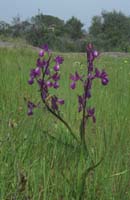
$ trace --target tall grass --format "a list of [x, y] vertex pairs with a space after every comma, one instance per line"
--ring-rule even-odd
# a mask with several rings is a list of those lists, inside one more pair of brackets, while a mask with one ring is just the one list
[[[25, 97], [37, 102], [38, 100], [38, 91], [35, 86], [31, 87], [27, 84], [30, 67], [35, 67], [35, 61], [37, 57], [37, 53], [29, 49], [20, 49], [16, 48], [12, 49], [0, 48], [0, 70], [1, 74], [0, 83], [0, 166], [0, 200], [23, 200], [27, 199], [40, 200], [78, 200], [81, 189], [82, 176], [85, 169], [90, 164], [84, 161], [82, 153], [79, 148], [75, 144], [65, 128], [45, 110], [36, 109], [33, 117], [28, 117], [26, 103], [24, 100]], [[90, 119], [88, 125], [86, 138], [90, 153], [95, 163], [99, 161], [102, 156], [105, 157], [103, 161], [96, 169], [91, 171], [87, 177], [85, 188], [85, 200], [93, 200], [97, 199], [102, 200], [130, 200], [130, 106], [130, 58], [101, 56], [96, 62], [95, 65], [106, 69], [109, 75], [110, 81], [109, 85], [105, 88], [95, 82], [93, 90], [93, 97], [90, 104], [95, 105], [97, 122], [94, 127]], [[65, 61], [62, 66], [61, 73], [62, 78], [60, 82], [61, 87], [58, 91], [59, 95], [64, 98], [66, 103], [62, 109], [64, 117], [70, 124], [77, 135], [81, 115], [77, 111], [77, 94], [82, 92], [79, 84], [76, 91], [72, 92], [69, 88], [69, 74], [75, 70], [82, 71], [86, 71], [86, 56], [83, 54], [63, 54]], [[126, 59], [128, 62], [124, 62]]]

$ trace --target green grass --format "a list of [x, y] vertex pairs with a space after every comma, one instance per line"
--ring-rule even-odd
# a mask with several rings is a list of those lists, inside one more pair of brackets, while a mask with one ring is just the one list
[[[45, 110], [36, 109], [32, 117], [27, 117], [27, 107], [24, 99], [25, 97], [35, 102], [39, 101], [39, 95], [36, 85], [30, 86], [26, 83], [29, 77], [30, 68], [35, 67], [37, 53], [29, 49], [20, 49], [16, 48], [12, 49], [0, 48], [0, 70], [1, 74], [0, 83], [0, 159], [0, 200], [79, 200], [79, 196], [82, 189], [82, 180], [84, 170], [90, 166], [90, 161], [85, 161], [82, 152], [77, 144], [73, 141], [65, 127], [58, 122], [53, 116]], [[86, 180], [84, 200], [130, 200], [130, 104], [130, 58], [124, 58], [120, 57], [114, 58], [101, 56], [94, 64], [100, 68], [104, 68], [108, 72], [110, 81], [108, 86], [104, 87], [101, 85], [100, 80], [96, 80], [92, 92], [92, 98], [88, 104], [96, 107], [96, 116], [97, 122], [93, 125], [90, 119], [87, 126], [86, 139], [91, 156], [96, 164], [103, 155], [104, 159], [100, 165], [89, 173]], [[69, 74], [77, 70], [85, 73], [86, 61], [86, 56], [83, 54], [63, 54], [65, 61], [61, 68], [61, 75], [60, 88], [57, 92], [59, 96], [65, 99], [65, 104], [62, 108], [64, 118], [69, 122], [75, 133], [79, 138], [78, 131], [81, 116], [77, 111], [77, 94], [81, 94], [81, 86], [77, 85], [77, 90], [73, 91], [69, 89]], [[75, 62], [80, 62], [80, 66]], [[129, 62], [124, 63], [125, 59]]]

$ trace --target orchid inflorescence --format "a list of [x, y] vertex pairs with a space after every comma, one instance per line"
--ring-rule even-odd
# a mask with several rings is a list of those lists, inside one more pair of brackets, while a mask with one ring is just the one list
[[[31, 85], [36, 81], [39, 87], [41, 95], [42, 100], [46, 105], [47, 106], [54, 111], [58, 111], [59, 109], [59, 105], [63, 105], [64, 104], [64, 100], [59, 98], [55, 95], [50, 95], [49, 89], [52, 88], [57, 89], [59, 88], [60, 72], [59, 74], [60, 68], [60, 64], [62, 64], [64, 59], [60, 56], [56, 56], [53, 61], [55, 62], [53, 69], [53, 73], [50, 68], [50, 64], [52, 56], [52, 54], [48, 47], [48, 45], [44, 45], [43, 47], [42, 45], [42, 50], [40, 50], [38, 60], [37, 58], [36, 67], [37, 68], [31, 69], [30, 74], [30, 78], [28, 82]], [[37, 107], [36, 105], [29, 101], [28, 102], [28, 115], [32, 115], [33, 113], [33, 109]]]
[[87, 102], [90, 97], [91, 99], [91, 92], [93, 80], [97, 78], [101, 79], [101, 83], [104, 85], [107, 85], [108, 83], [109, 82], [107, 73], [103, 70], [101, 71], [96, 68], [94, 68], [93, 61], [99, 56], [99, 52], [95, 50], [92, 44], [88, 44], [86, 48], [87, 55], [87, 59], [88, 63], [87, 72], [85, 76], [83, 76], [79, 75], [77, 70], [73, 76], [71, 73], [70, 78], [72, 81], [70, 85], [71, 89], [73, 89], [73, 91], [76, 87], [76, 83], [77, 81], [81, 81], [83, 86], [83, 94], [78, 96], [78, 103], [79, 105], [78, 110], [79, 112], [83, 111], [83, 117], [82, 122], [84, 125], [85, 127], [86, 120], [91, 116], [94, 123], [96, 122], [96, 118], [94, 114], [95, 112], [95, 108], [87, 108]]

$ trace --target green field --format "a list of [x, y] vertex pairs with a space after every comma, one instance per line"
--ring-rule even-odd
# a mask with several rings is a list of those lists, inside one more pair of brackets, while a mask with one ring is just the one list
[[[27, 106], [24, 98], [28, 98], [35, 103], [39, 101], [39, 94], [38, 89], [35, 84], [32, 86], [28, 85], [29, 74], [30, 68], [35, 67], [38, 52], [27, 48], [25, 49], [15, 48], [0, 48], [0, 70], [1, 74], [0, 83], [0, 200], [81, 200], [80, 197], [83, 190], [84, 170], [90, 167], [90, 160], [86, 161], [79, 146], [69, 134], [68, 130], [44, 109], [35, 109], [33, 116], [27, 117]], [[103, 156], [103, 160], [97, 168], [89, 171], [84, 183], [84, 191], [83, 200], [130, 200], [130, 57], [119, 57], [101, 56], [95, 61], [95, 65], [106, 70], [109, 76], [109, 84], [105, 87], [101, 85], [100, 80], [95, 80], [92, 92], [92, 97], [89, 103], [96, 108], [96, 124], [93, 124], [91, 120], [88, 121], [86, 135], [86, 140], [91, 157], [96, 164]], [[86, 69], [86, 54], [76, 54], [68, 53], [63, 55], [65, 60], [61, 68], [61, 73], [60, 88], [56, 91], [60, 97], [65, 99], [65, 105], [61, 107], [64, 118], [68, 121], [74, 132], [78, 136], [79, 127], [81, 116], [78, 112], [77, 94], [81, 94], [81, 87], [79, 83], [76, 90], [72, 91], [69, 87], [70, 82], [69, 78], [69, 74], [76, 71], [84, 73]]]

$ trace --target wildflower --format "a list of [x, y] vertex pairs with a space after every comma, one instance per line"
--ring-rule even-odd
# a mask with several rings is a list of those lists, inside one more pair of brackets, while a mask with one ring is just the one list
[[57, 99], [57, 102], [61, 105], [65, 104], [64, 103], [64, 100], [62, 99]]
[[63, 57], [59, 56], [58, 56], [54, 59], [57, 64], [62, 64], [64, 60]]
[[35, 104], [30, 101], [29, 100], [27, 104], [28, 108], [28, 113], [29, 117], [31, 115], [33, 115], [33, 109], [37, 107]]
[[95, 108], [90, 108], [88, 109], [87, 110], [87, 118], [90, 117], [91, 117], [94, 123], [96, 122], [96, 118], [94, 114], [95, 112]]
[[103, 70], [101, 72], [97, 69], [95, 69], [95, 77], [100, 78], [103, 85], [107, 85], [109, 81], [107, 73]]
[[99, 52], [95, 50], [94, 49], [93, 45], [90, 43], [89, 43], [86, 48], [87, 55], [88, 67], [88, 73], [91, 73], [93, 70], [93, 62], [95, 58], [99, 55]]
[[54, 67], [55, 72], [56, 71], [59, 71], [60, 67], [59, 63], [58, 65], [57, 63]]
[[96, 57], [97, 58], [99, 56], [99, 52], [98, 51], [94, 49], [93, 45], [90, 42], [86, 47], [87, 58], [87, 62], [88, 64], [86, 76], [83, 76], [79, 75], [76, 71], [74, 75], [72, 75], [71, 73], [70, 78], [72, 81], [70, 85], [71, 89], [75, 89], [76, 87], [76, 82], [80, 80], [82, 84], [83, 88], [83, 93], [82, 95], [78, 95], [78, 111], [80, 112], [82, 111], [83, 113], [81, 123], [81, 130], [80, 128], [81, 139], [84, 138], [85, 130], [86, 121], [88, 118], [92, 118], [92, 119], [95, 124], [96, 120], [95, 113], [95, 108], [87, 108], [87, 103], [89, 99], [90, 97], [91, 99], [91, 92], [92, 86], [94, 79], [99, 78], [100, 78], [101, 82], [103, 85], [107, 85], [109, 81], [107, 73], [106, 74], [105, 70], [100, 71], [100, 70], [96, 68], [95, 70], [94, 65], [93, 63]]
[[47, 44], [45, 44], [40, 47], [46, 52], [50, 51], [49, 50], [49, 48]]
[[60, 76], [56, 71], [56, 73], [52, 75], [52, 79], [55, 81], [56, 81], [60, 80]]
[[44, 50], [40, 50], [39, 55], [41, 57], [45, 56], [44, 55]]
[[53, 85], [53, 86], [55, 89], [59, 88], [59, 83], [58, 82], [54, 82]]
[[34, 78], [38, 76], [40, 76], [41, 72], [39, 67], [35, 67], [37, 68], [31, 70], [30, 73], [30, 80], [29, 78], [28, 82], [31, 86], [34, 82]]
[[72, 83], [70, 85], [71, 89], [75, 89], [76, 85], [76, 83], [78, 80], [82, 80], [82, 78], [78, 73], [76, 70], [75, 75], [72, 75], [71, 73], [70, 78], [72, 81]]
[[40, 60], [42, 59], [38, 58], [36, 63], [37, 67], [44, 68], [46, 68], [47, 62], [44, 60]]
[[99, 54], [99, 52], [95, 50], [93, 52], [93, 56], [96, 58]]
[[84, 102], [84, 97], [82, 96], [78, 96], [78, 100], [79, 106], [78, 111], [81, 112], [83, 108]]
[[49, 81], [46, 82], [47, 87], [49, 87], [49, 88], [53, 86], [53, 83]]
[[34, 79], [32, 78], [31, 77], [28, 81], [28, 82], [31, 86], [34, 82]]
[[76, 70], [75, 75], [72, 75], [71, 73], [70, 78], [71, 80], [76, 81], [81, 80], [82, 77], [79, 75], [77, 71]]
[[71, 89], [75, 89], [76, 85], [77, 84], [73, 81], [70, 85]]

